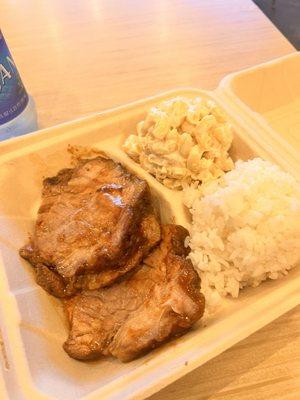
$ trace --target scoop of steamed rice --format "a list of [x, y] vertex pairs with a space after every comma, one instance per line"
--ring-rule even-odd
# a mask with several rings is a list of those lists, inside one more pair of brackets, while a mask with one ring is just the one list
[[190, 187], [185, 189], [184, 202], [189, 207], [192, 214], [192, 224], [189, 237], [186, 244], [190, 246], [191, 250], [189, 257], [199, 272], [202, 280], [202, 290], [208, 293], [214, 288], [222, 296], [230, 295], [237, 298], [241, 289], [246, 286], [257, 286], [266, 279], [276, 279], [287, 274], [289, 270], [300, 263], [300, 187], [294, 177], [267, 161], [257, 158], [246, 162], [238, 161], [235, 165], [235, 169], [229, 172], [221, 178], [198, 189]]

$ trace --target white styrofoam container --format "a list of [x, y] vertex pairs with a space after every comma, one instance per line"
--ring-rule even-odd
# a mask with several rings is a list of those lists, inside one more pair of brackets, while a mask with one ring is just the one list
[[18, 250], [27, 240], [28, 233], [32, 230], [40, 197], [43, 177], [56, 174], [58, 170], [68, 165], [69, 159], [66, 148], [68, 144], [95, 147], [103, 150], [149, 182], [155, 201], [160, 210], [164, 222], [173, 221], [188, 226], [189, 217], [181, 202], [181, 192], [175, 192], [165, 188], [125, 155], [121, 148], [125, 136], [135, 131], [136, 124], [154, 103], [179, 95], [193, 97], [198, 95], [215, 100], [227, 110], [235, 131], [232, 152], [234, 158], [248, 159], [259, 156], [277, 163], [286, 170], [298, 175], [300, 170], [295, 167], [294, 160], [281, 152], [281, 147], [271, 143], [262, 130], [256, 135], [248, 129], [241, 116], [235, 115], [229, 102], [225, 102], [216, 94], [193, 89], [182, 89], [169, 92], [121, 107], [9, 141], [0, 144], [0, 325], [3, 338], [5, 357], [2, 367], [2, 373], [9, 396], [12, 400], [58, 399], [86, 400], [99, 399], [143, 399], [202, 364], [298, 304], [299, 300], [300, 270], [294, 268], [287, 277], [277, 281], [267, 281], [257, 288], [244, 289], [238, 300], [226, 299], [222, 310], [204, 326], [200, 322], [186, 335], [167, 344], [138, 360], [125, 364], [113, 359], [105, 359], [94, 362], [79, 362], [68, 357], [61, 346], [67, 335], [67, 327], [60, 301], [47, 294], [35, 284], [30, 265], [19, 257]]
[[299, 162], [300, 156], [300, 52], [296, 52], [284, 57], [228, 75], [221, 82], [218, 91], [225, 102], [229, 102], [237, 114], [242, 114], [249, 127], [258, 132], [264, 131], [264, 135], [269, 137], [272, 141], [280, 145], [287, 154]]

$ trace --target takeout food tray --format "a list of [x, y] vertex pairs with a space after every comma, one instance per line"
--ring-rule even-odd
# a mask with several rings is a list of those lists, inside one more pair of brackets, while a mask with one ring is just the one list
[[169, 343], [141, 358], [126, 364], [108, 358], [93, 362], [80, 362], [69, 358], [61, 346], [67, 335], [67, 327], [60, 301], [48, 295], [35, 283], [31, 268], [18, 254], [18, 249], [27, 241], [28, 233], [32, 230], [40, 198], [42, 181], [44, 177], [53, 175], [70, 163], [67, 145], [93, 147], [103, 150], [114, 159], [120, 161], [129, 169], [148, 181], [156, 204], [159, 209], [163, 222], [173, 222], [188, 226], [189, 216], [181, 201], [181, 193], [164, 187], [143, 170], [122, 151], [121, 145], [128, 134], [135, 132], [136, 123], [143, 118], [149, 108], [160, 101], [177, 96], [193, 97], [198, 96], [215, 100], [227, 113], [235, 131], [231, 154], [234, 159], [247, 159], [259, 156], [278, 164], [287, 171], [299, 177], [299, 167], [296, 159], [275, 138], [258, 125], [254, 129], [245, 110], [237, 109], [236, 103], [220, 88], [213, 93], [194, 89], [178, 89], [78, 120], [5, 142], [0, 145], [0, 327], [3, 339], [2, 352], [2, 372], [9, 398], [16, 400], [27, 399], [141, 399], [152, 394], [215, 356], [298, 304], [299, 298], [300, 272], [299, 268], [291, 271], [288, 276], [277, 281], [268, 281], [256, 288], [243, 289], [238, 299], [224, 299], [222, 308], [213, 318], [201, 321], [186, 335]]
[[244, 120], [252, 130], [264, 131], [265, 136], [272, 140], [282, 147], [282, 149], [299, 162], [300, 146], [300, 52], [296, 52], [284, 57], [276, 59], [267, 63], [249, 68], [242, 71], [230, 74], [223, 78], [219, 85], [218, 92], [225, 103], [229, 103], [236, 114], [243, 115]]

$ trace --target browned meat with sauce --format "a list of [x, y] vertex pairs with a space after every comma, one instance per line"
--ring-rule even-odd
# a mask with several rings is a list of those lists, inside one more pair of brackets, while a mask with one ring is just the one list
[[82, 360], [94, 359], [104, 355], [112, 355], [123, 361], [130, 361], [172, 337], [183, 333], [202, 317], [204, 309], [204, 298], [200, 291], [200, 280], [190, 261], [186, 259], [187, 250], [184, 246], [184, 242], [187, 232], [183, 227], [172, 225], [163, 226], [162, 242], [150, 254], [138, 270], [128, 278], [107, 288], [91, 291], [84, 291], [80, 294], [64, 302], [70, 324], [70, 332], [68, 340], [64, 343], [64, 348], [71, 357]]
[[60, 298], [70, 297], [71, 296], [82, 290], [94, 290], [104, 286], [108, 286], [137, 266], [142, 260], [144, 256], [148, 254], [151, 249], [159, 242], [161, 233], [160, 231], [160, 227], [154, 214], [148, 212], [141, 221], [140, 230], [140, 234], [143, 239], [142, 243], [126, 262], [125, 264], [113, 269], [106, 269], [96, 273], [90, 273], [76, 276], [69, 278], [64, 278], [60, 275], [52, 268], [40, 263], [35, 264], [35, 270], [36, 282], [49, 293], [54, 296]]
[[147, 183], [129, 172], [120, 165], [109, 159], [98, 157], [91, 160], [82, 160], [75, 169], [65, 169], [59, 172], [55, 177], [45, 179], [41, 205], [39, 210], [34, 234], [30, 244], [20, 250], [21, 256], [27, 259], [35, 266], [37, 282], [50, 293], [58, 297], [70, 296], [80, 289], [93, 289], [113, 283], [116, 279], [137, 266], [143, 258], [160, 239], [160, 227], [152, 208], [150, 194]]
[[75, 168], [62, 170], [54, 177], [45, 179], [43, 193], [34, 233], [29, 244], [20, 250], [21, 256], [30, 261], [34, 267], [37, 283], [54, 296], [62, 298], [70, 326], [70, 334], [63, 347], [71, 357], [82, 360], [93, 359], [109, 355], [124, 361], [129, 361], [148, 351], [174, 336], [182, 334], [201, 318], [204, 310], [204, 298], [200, 291], [200, 280], [190, 261], [186, 259], [187, 251], [183, 243], [188, 232], [182, 227], [174, 225], [163, 226], [161, 239], [161, 228], [152, 206], [149, 188], [146, 182], [130, 173], [118, 163], [104, 157], [98, 157], [90, 160], [82, 160]]

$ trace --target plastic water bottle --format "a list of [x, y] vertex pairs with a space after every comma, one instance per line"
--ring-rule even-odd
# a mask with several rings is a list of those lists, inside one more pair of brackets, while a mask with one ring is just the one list
[[1, 31], [0, 32], [0, 140], [2, 140], [21, 135], [37, 130], [37, 116], [34, 101], [28, 94], [22, 82], [19, 74], [12, 57], [9, 51]]

